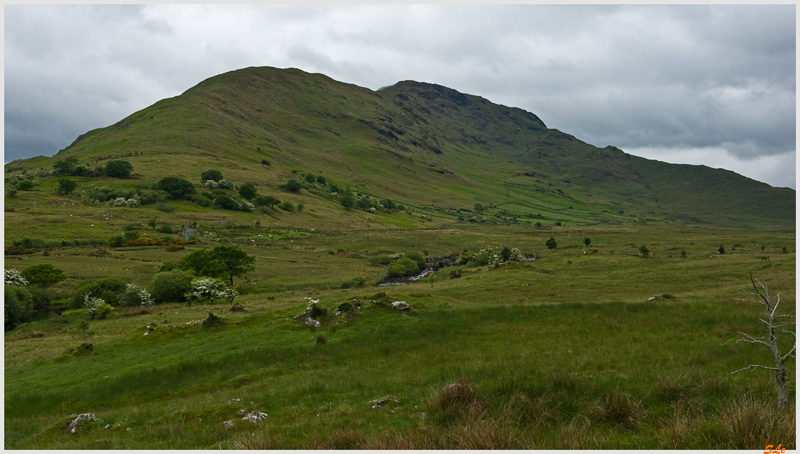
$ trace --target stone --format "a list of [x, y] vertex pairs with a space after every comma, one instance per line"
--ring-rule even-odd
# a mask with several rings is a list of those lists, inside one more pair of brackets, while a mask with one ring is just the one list
[[234, 303], [230, 309], [231, 312], [242, 312], [244, 311], [244, 307], [240, 304], [238, 303]]
[[253, 411], [245, 415], [242, 419], [245, 421], [249, 421], [254, 423], [255, 424], [264, 420], [268, 415], [265, 413], [257, 411]]
[[89, 413], [85, 413], [78, 415], [70, 415], [74, 419], [67, 425], [66, 431], [71, 433], [75, 433], [78, 428], [79, 424], [83, 421], [97, 421], [96, 415]]
[[232, 420], [228, 420], [230, 421], [223, 421], [223, 423], [226, 429], [230, 429], [234, 427], [234, 424]]
[[371, 408], [376, 409], [376, 408], [380, 408], [384, 406], [390, 402], [390, 399], [386, 399], [380, 400], [377, 399], [375, 400], [368, 402], [372, 404]]
[[315, 327], [320, 327], [321, 325], [321, 323], [320, 322], [316, 320], [311, 318], [312, 317], [307, 317], [304, 322], [307, 325]]
[[426, 415], [424, 412], [420, 412], [412, 415], [411, 415], [410, 419], [417, 419], [415, 418], [423, 419], [427, 416]]
[[404, 301], [396, 301], [392, 303], [392, 307], [397, 310], [403, 311], [407, 311], [410, 310], [410, 305]]

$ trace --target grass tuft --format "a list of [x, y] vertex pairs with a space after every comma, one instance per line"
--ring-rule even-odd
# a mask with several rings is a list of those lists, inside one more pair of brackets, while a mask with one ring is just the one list
[[796, 445], [796, 417], [795, 406], [782, 410], [746, 395], [738, 399], [730, 400], [723, 405], [720, 416], [722, 426], [727, 434], [734, 449], [764, 449], [765, 444], [781, 445], [786, 449], [794, 449]]

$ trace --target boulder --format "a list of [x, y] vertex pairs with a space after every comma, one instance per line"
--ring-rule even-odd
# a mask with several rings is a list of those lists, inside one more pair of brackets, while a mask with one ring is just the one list
[[321, 323], [320, 322], [316, 320], [311, 318], [312, 317], [307, 317], [304, 322], [307, 325], [315, 327], [320, 327], [321, 325]]
[[265, 413], [257, 411], [253, 411], [245, 415], [242, 419], [245, 421], [249, 421], [254, 423], [255, 424], [264, 420], [268, 415]]
[[397, 310], [402, 311], [406, 311], [410, 310], [410, 305], [404, 301], [396, 301], [392, 303], [392, 307]]
[[83, 421], [97, 421], [96, 415], [89, 413], [83, 413], [85, 414], [74, 415], [74, 414], [70, 416], [74, 419], [67, 425], [66, 432], [75, 433], [79, 428], [79, 424]]

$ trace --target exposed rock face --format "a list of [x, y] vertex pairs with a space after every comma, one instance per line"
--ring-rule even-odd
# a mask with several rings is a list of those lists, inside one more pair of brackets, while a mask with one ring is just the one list
[[404, 301], [396, 301], [392, 303], [392, 307], [397, 310], [403, 311], [407, 311], [410, 310], [410, 305]]
[[84, 414], [76, 415], [71, 415], [74, 419], [69, 423], [66, 429], [67, 432], [74, 433], [79, 429], [79, 424], [83, 421], [97, 421], [96, 415], [89, 413]]

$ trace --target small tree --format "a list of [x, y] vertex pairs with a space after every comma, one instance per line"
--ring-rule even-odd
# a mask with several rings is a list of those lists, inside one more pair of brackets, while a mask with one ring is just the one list
[[123, 178], [128, 178], [133, 171], [133, 166], [127, 161], [118, 160], [116, 161], [110, 161], [106, 164], [105, 169], [105, 175], [111, 177], [125, 179]]
[[639, 250], [643, 257], [648, 257], [649, 255], [649, 250], [647, 246], [643, 244], [639, 248]]
[[294, 179], [290, 179], [283, 185], [281, 187], [286, 190], [290, 192], [297, 193], [299, 193], [302, 188], [302, 184], [298, 181]]
[[15, 269], [4, 270], [5, 278], [5, 285], [10, 285], [19, 287], [23, 287], [28, 285], [28, 281], [22, 277], [21, 273]]
[[30, 284], [39, 286], [44, 289], [67, 278], [62, 269], [53, 267], [53, 265], [45, 262], [44, 264], [32, 265], [26, 268], [21, 272], [21, 276], [29, 282]]
[[254, 265], [255, 257], [249, 255], [237, 245], [217, 245], [211, 252], [211, 256], [221, 264], [225, 274], [230, 280], [230, 286], [234, 285], [233, 277], [240, 277], [246, 273], [255, 269]]
[[201, 302], [212, 301], [217, 298], [221, 298], [224, 286], [223, 282], [215, 278], [201, 278], [199, 279], [194, 279], [191, 283], [192, 289], [191, 293], [187, 294], [187, 301], [197, 300]]
[[57, 190], [58, 194], [67, 195], [75, 190], [78, 184], [73, 180], [63, 177], [58, 179], [59, 186]]
[[776, 375], [776, 381], [778, 388], [778, 408], [786, 408], [788, 404], [787, 380], [785, 364], [789, 358], [795, 357], [796, 345], [796, 334], [792, 331], [780, 330], [795, 337], [795, 342], [791, 349], [785, 354], [781, 355], [776, 334], [776, 330], [785, 326], [792, 326], [793, 322], [781, 322], [785, 318], [794, 318], [789, 315], [775, 315], [780, 301], [780, 293], [776, 297], [774, 302], [767, 285], [762, 283], [750, 273], [750, 280], [755, 293], [749, 293], [756, 299], [738, 299], [739, 301], [752, 302], [763, 305], [767, 315], [767, 320], [758, 318], [769, 335], [758, 337], [739, 332], [743, 337], [736, 341], [763, 345], [771, 351], [775, 367], [751, 364], [730, 374], [736, 373], [747, 370], [751, 371], [758, 368], [774, 371]]
[[557, 247], [557, 243], [553, 236], [551, 237], [546, 241], [545, 246], [552, 250], [556, 248]]
[[248, 200], [251, 200], [256, 197], [257, 193], [255, 186], [251, 183], [245, 183], [238, 188], [238, 193], [239, 191], [240, 196]]
[[587, 237], [588, 238], [584, 238], [584, 244], [585, 246], [589, 246], [591, 243], [591, 239]]
[[725, 254], [726, 252], [726, 251], [723, 245], [720, 245], [718, 249], [717, 250], [719, 254]]

